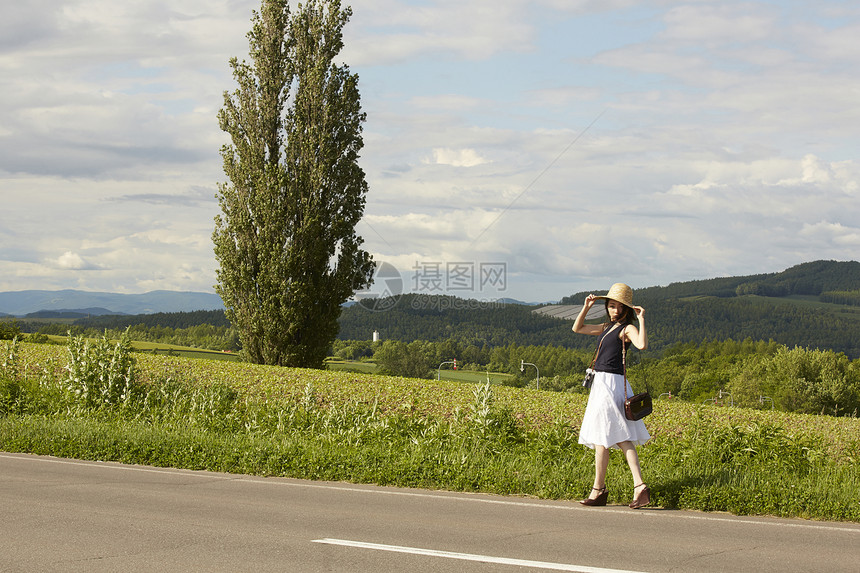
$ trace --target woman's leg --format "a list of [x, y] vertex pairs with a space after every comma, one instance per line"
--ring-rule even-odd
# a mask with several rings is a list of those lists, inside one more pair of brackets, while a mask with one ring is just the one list
[[619, 447], [623, 450], [632, 474], [634, 482], [634, 496], [633, 501], [628, 507], [636, 509], [650, 505], [650, 490], [643, 480], [636, 450], [632, 443], [628, 442], [618, 443]]
[[634, 445], [629, 440], [618, 444], [619, 448], [623, 451], [627, 462], [631, 471], [634, 483], [634, 487], [644, 483], [642, 476], [637, 452]]
[[589, 496], [590, 499], [595, 499], [600, 495], [605, 487], [605, 482], [609, 459], [609, 452], [608, 448], [599, 445], [595, 445], [595, 478], [593, 488], [594, 488]]

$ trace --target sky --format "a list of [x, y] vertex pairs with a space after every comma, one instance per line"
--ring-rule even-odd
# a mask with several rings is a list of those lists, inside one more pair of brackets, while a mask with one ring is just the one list
[[[774, 272], [812, 260], [858, 260], [860, 238], [860, 4], [845, 1], [417, 0], [354, 0], [340, 59], [357, 75], [366, 119], [360, 162], [369, 185], [365, 215], [357, 230], [381, 270], [369, 295], [399, 291], [493, 300], [503, 296], [529, 302], [553, 301], [580, 291], [604, 291], [617, 281], [639, 288], [700, 279]], [[229, 140], [215, 118], [227, 92], [236, 89], [228, 59], [248, 59], [247, 37], [256, 0], [31, 0], [2, 3], [0, 20], [0, 291], [73, 289], [126, 293], [156, 290], [214, 291], [216, 265], [211, 238], [218, 209], [217, 185], [225, 180], [219, 148]]]

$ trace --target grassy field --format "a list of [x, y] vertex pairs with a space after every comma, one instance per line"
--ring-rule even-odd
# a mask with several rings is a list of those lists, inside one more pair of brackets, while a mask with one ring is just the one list
[[[237, 361], [239, 356], [235, 353], [196, 348], [177, 345], [139, 341], [131, 341], [132, 348], [137, 352], [174, 357], [197, 358], [232, 361]], [[492, 384], [501, 384], [503, 380], [513, 378], [511, 374], [491, 372], [481, 372], [458, 370], [440, 370], [439, 375], [442, 380], [452, 380], [470, 383], [483, 383], [489, 379]], [[351, 361], [333, 358], [328, 358], [325, 365], [328, 370], [369, 374], [375, 374], [379, 371], [377, 364], [370, 361]], [[64, 336], [50, 335], [48, 337], [53, 343], [65, 345], [68, 339]]]
[[218, 360], [237, 361], [238, 357], [235, 353], [165, 344], [139, 341], [134, 341], [132, 344], [134, 349], [139, 352], [146, 352], [155, 355], [176, 356], [190, 358], [200, 358]]
[[437, 373], [438, 379], [474, 384], [477, 384], [489, 382], [493, 385], [498, 385], [509, 379], [514, 378], [514, 376], [506, 373], [492, 372], [484, 372], [464, 370], [442, 370]]
[[[234, 353], [169, 344], [140, 341], [132, 341], [131, 344], [133, 349], [138, 352], [157, 355], [192, 358], [201, 358], [218, 360], [237, 361], [239, 357]], [[51, 335], [46, 336], [52, 343], [64, 346], [68, 343], [68, 336]]]
[[328, 358], [325, 363], [325, 365], [328, 370], [345, 372], [354, 372], [368, 374], [375, 374], [378, 369], [377, 363], [366, 361], [351, 361], [332, 358]]
[[[495, 372], [482, 372], [465, 370], [441, 369], [436, 372], [436, 379], [462, 382], [467, 383], [485, 383], [488, 381], [492, 384], [502, 384], [505, 380], [513, 378], [511, 374]], [[326, 369], [334, 371], [340, 371], [361, 373], [368, 374], [378, 374], [378, 367], [374, 362], [364, 361], [350, 361], [330, 358], [326, 360]]]
[[[347, 371], [302, 370], [146, 353], [135, 354], [140, 381], [120, 388], [111, 402], [99, 403], [93, 396], [111, 394], [102, 387], [84, 388], [68, 378], [66, 347], [22, 344], [12, 380], [8, 374], [0, 401], [0, 449], [81, 458], [258, 474], [568, 499], [585, 496], [593, 476], [593, 452], [576, 443], [586, 396], [445, 380], [418, 380]], [[646, 422], [653, 439], [639, 450], [643, 468], [656, 504], [666, 507], [860, 522], [860, 420], [740, 409], [660, 400]], [[607, 484], [611, 503], [629, 503], [633, 485], [620, 453], [612, 454]]]
[[788, 297], [774, 299], [774, 304], [794, 304], [823, 310], [847, 320], [856, 321], [860, 321], [860, 308], [851, 306], [831, 303], [827, 303], [819, 301], [817, 296], [792, 295]]

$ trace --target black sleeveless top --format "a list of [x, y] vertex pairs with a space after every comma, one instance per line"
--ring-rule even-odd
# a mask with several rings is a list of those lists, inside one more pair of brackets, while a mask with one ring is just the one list
[[[621, 330], [612, 325], [600, 335], [598, 340], [599, 350], [593, 368], [596, 371], [600, 371], [623, 375], [625, 373], [624, 368], [622, 352], [622, 342], [619, 337]], [[630, 342], [625, 342], [625, 348], [629, 348]]]

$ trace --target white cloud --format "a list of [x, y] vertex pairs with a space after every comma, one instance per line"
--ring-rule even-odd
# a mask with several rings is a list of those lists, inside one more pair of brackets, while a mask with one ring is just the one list
[[[844, 3], [690, 2], [475, 0], [355, 0], [343, 57], [361, 77], [362, 103], [368, 114], [361, 160], [370, 186], [365, 220], [359, 228], [370, 251], [404, 270], [420, 260], [506, 261], [512, 281], [509, 295], [534, 301], [623, 280], [640, 287], [696, 278], [773, 271], [816, 258], [857, 259], [860, 178], [858, 44], [860, 12]], [[100, 0], [12, 2], [0, 20], [0, 87], [5, 95], [0, 117], [0, 182], [4, 188], [0, 225], [0, 290], [71, 287], [130, 292], [156, 289], [211, 290], [215, 264], [210, 238], [217, 207], [214, 185], [224, 179], [218, 149], [226, 139], [215, 121], [224, 90], [234, 89], [227, 62], [230, 57], [246, 58], [248, 21], [259, 0], [144, 0], [135, 4]]]
[[805, 239], [822, 243], [840, 248], [845, 248], [860, 249], [860, 226], [847, 226], [840, 223], [836, 223], [823, 221], [814, 224], [804, 223], [800, 233]]
[[467, 110], [473, 110], [483, 105], [488, 105], [490, 102], [476, 98], [455, 94], [443, 94], [445, 95], [425, 96], [419, 96], [411, 99], [411, 103], [415, 108], [420, 109], [438, 111], [446, 111], [461, 112]]
[[[353, 27], [346, 30], [348, 46], [344, 53], [345, 59], [357, 65], [375, 65], [395, 63], [431, 57], [455, 58], [459, 60], [484, 60], [503, 51], [533, 51], [536, 32], [528, 17], [528, 3], [521, 0], [500, 3], [493, 0], [437, 0], [420, 6], [393, 0], [359, 0], [351, 3], [354, 12]], [[368, 29], [375, 33], [372, 41], [361, 41]]]
[[663, 18], [666, 28], [660, 35], [667, 40], [684, 42], [699, 46], [720, 45], [729, 42], [751, 43], [768, 39], [774, 36], [776, 21], [775, 9], [765, 4], [721, 2], [713, 3], [686, 4], [669, 8]]
[[834, 176], [833, 170], [825, 163], [813, 155], [806, 155], [802, 161], [802, 180], [807, 183], [814, 183], [825, 184], [831, 182]]
[[67, 270], [92, 270], [96, 267], [82, 258], [80, 255], [71, 251], [67, 251], [56, 260], [56, 264], [60, 269]]
[[439, 165], [448, 165], [456, 167], [473, 167], [487, 163], [489, 161], [480, 156], [474, 149], [461, 149], [457, 150], [442, 148], [437, 148], [433, 150], [431, 159], [426, 160], [427, 163], [431, 163]]

